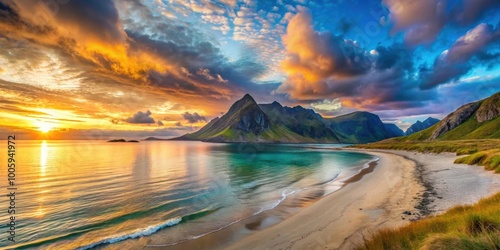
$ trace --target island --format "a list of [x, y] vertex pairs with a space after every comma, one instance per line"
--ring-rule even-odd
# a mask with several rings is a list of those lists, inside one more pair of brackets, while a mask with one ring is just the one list
[[112, 143], [120, 142], [135, 143], [139, 143], [139, 141], [137, 140], [128, 140], [128, 141], [124, 139], [113, 139], [106, 142], [114, 142]]

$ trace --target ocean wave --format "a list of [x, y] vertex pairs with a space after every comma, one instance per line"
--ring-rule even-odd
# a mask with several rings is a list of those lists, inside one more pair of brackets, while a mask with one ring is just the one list
[[173, 226], [178, 224], [182, 222], [183, 217], [177, 217], [170, 219], [163, 223], [136, 230], [130, 233], [115, 235], [105, 239], [77, 248], [77, 249], [81, 250], [85, 250], [93, 248], [100, 245], [106, 244], [110, 244], [114, 243], [128, 239], [132, 239], [150, 235], [164, 228]]

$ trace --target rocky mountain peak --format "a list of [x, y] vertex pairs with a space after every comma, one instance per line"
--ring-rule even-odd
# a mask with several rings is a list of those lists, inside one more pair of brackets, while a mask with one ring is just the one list
[[500, 92], [491, 97], [484, 101], [478, 109], [476, 113], [476, 120], [481, 123], [482, 122], [489, 121], [495, 118], [500, 115]]
[[429, 139], [429, 140], [433, 140], [437, 138], [443, 134], [457, 127], [467, 120], [480, 106], [480, 102], [475, 102], [464, 105], [455, 111], [451, 113], [438, 123], [436, 128]]

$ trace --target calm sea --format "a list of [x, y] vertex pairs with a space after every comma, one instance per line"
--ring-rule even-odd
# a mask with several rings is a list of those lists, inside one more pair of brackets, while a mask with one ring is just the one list
[[[298, 195], [312, 188], [324, 190], [322, 196], [340, 188], [338, 180], [355, 174], [374, 157], [365, 154], [332, 150], [328, 149], [339, 145], [276, 145], [254, 144], [217, 144], [196, 142], [146, 141], [138, 143], [110, 143], [103, 141], [16, 141], [16, 188], [16, 244], [7, 241], [7, 224], [0, 225], [0, 248], [80, 249], [104, 248], [141, 238], [156, 236], [161, 245], [170, 245], [198, 238], [226, 227], [244, 219], [275, 208], [292, 194]], [[3, 194], [0, 203], [3, 218], [7, 218], [8, 197]], [[0, 190], [7, 194], [7, 171], [4, 170]], [[2, 147], [0, 164], [7, 165], [7, 149]]]

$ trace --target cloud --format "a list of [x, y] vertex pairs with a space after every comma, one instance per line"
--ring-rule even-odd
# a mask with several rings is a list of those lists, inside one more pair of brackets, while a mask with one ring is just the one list
[[444, 51], [439, 57], [437, 57], [431, 69], [425, 67], [421, 68], [420, 72], [422, 80], [420, 87], [423, 89], [428, 89], [433, 88], [441, 84], [445, 84], [451, 81], [457, 81], [460, 77], [468, 72], [473, 66], [470, 61], [474, 56], [478, 55], [480, 60], [485, 61], [491, 60], [495, 58], [485, 56], [483, 51], [491, 44], [500, 40], [500, 30], [496, 30], [490, 25], [483, 23], [470, 30], [464, 35], [460, 37], [453, 43], [449, 49]]
[[313, 103], [310, 104], [311, 107], [316, 110], [321, 111], [334, 111], [338, 110], [342, 108], [342, 106], [341, 102], [337, 99], [330, 100], [326, 99], [325, 100]]
[[352, 42], [335, 36], [328, 32], [321, 33], [314, 30], [312, 26], [312, 17], [308, 10], [301, 8], [301, 11], [291, 19], [287, 28], [287, 32], [283, 37], [283, 42], [287, 53], [286, 59], [281, 64], [283, 71], [287, 74], [287, 78], [277, 91], [282, 92], [286, 92], [294, 96], [296, 92], [307, 92], [311, 94], [327, 91], [328, 85], [325, 80], [334, 79], [340, 79], [353, 76], [360, 75], [367, 71], [370, 63], [363, 51]]
[[396, 66], [405, 71], [411, 72], [413, 68], [413, 51], [407, 48], [401, 44], [394, 44], [391, 46], [386, 47], [382, 46], [378, 46], [375, 50], [370, 51], [370, 54], [376, 56], [375, 63], [375, 70], [382, 70], [396, 67]]
[[153, 114], [148, 110], [145, 112], [139, 111], [136, 113], [131, 117], [125, 119], [125, 121], [129, 123], [142, 124], [151, 124], [155, 123], [155, 120], [149, 115]]
[[158, 126], [164, 126], [164, 123], [160, 120], [158, 120], [157, 123]]
[[394, 24], [392, 29], [392, 33], [401, 32], [405, 33], [404, 39], [406, 43], [411, 45], [428, 44], [435, 41], [438, 36], [447, 25], [466, 25], [475, 23], [488, 11], [497, 11], [500, 6], [500, 1], [496, 0], [466, 0], [456, 3], [446, 0], [421, 0], [417, 1], [409, 0], [383, 0], [383, 4], [387, 6], [390, 11], [390, 16]]
[[[273, 92], [285, 94], [291, 99], [308, 103], [318, 106], [325, 104], [325, 100], [335, 100], [340, 103], [341, 109], [350, 110], [354, 109], [375, 110], [395, 110], [415, 108], [424, 106], [427, 102], [436, 98], [436, 91], [421, 91], [418, 87], [418, 83], [413, 77], [414, 73], [414, 50], [398, 43], [387, 46], [379, 46], [374, 50], [369, 51], [362, 48], [354, 41], [334, 36], [330, 33], [315, 31], [312, 26], [311, 14], [303, 10], [292, 18], [283, 41], [287, 50], [287, 57], [282, 64], [283, 71], [287, 74], [286, 80]], [[333, 111], [324, 110], [323, 114], [332, 114]]]
[[125, 35], [119, 21], [119, 15], [113, 1], [109, 0], [74, 0], [61, 2], [55, 1], [46, 1], [30, 0], [22, 1], [2, 0], [14, 10], [19, 17], [31, 23], [38, 23], [38, 25], [47, 25], [56, 29], [58, 33], [64, 36], [73, 36], [78, 35], [77, 39], [86, 40], [96, 39], [101, 41], [114, 42], [119, 43], [125, 39]]
[[190, 123], [195, 123], [201, 121], [206, 121], [206, 118], [204, 116], [200, 115], [196, 112], [192, 113], [186, 112], [183, 114], [183, 117]]
[[[252, 80], [262, 73], [255, 75], [248, 75], [249, 70], [255, 67], [255, 62], [244, 63], [240, 60], [237, 65], [227, 59], [213, 42], [208, 40], [205, 34], [189, 23], [172, 21], [165, 18], [159, 20], [146, 5], [136, 1], [119, 1], [116, 7], [112, 1], [87, 1], [75, 0], [64, 5], [56, 3], [53, 11], [57, 15], [49, 15], [40, 22], [29, 15], [28, 11], [43, 9], [50, 12], [50, 8], [45, 5], [45, 1], [36, 1], [30, 6], [31, 1], [21, 2], [8, 1], [3, 5], [0, 15], [0, 30], [4, 31], [8, 37], [16, 40], [28, 39], [41, 45], [56, 48], [86, 66], [91, 62], [97, 71], [131, 79], [133, 83], [140, 85], [147, 84], [164, 89], [168, 93], [174, 93], [178, 96], [191, 96], [196, 92], [208, 99], [229, 99], [242, 93], [259, 88]], [[225, 18], [214, 14], [207, 16], [207, 21], [225, 24]], [[211, 8], [212, 12], [220, 13], [220, 4], [202, 3]], [[204, 70], [210, 74], [195, 74], [200, 69]], [[230, 83], [215, 87], [213, 83]]]
[[390, 18], [394, 21], [393, 32], [405, 32], [405, 42], [414, 45], [424, 43], [429, 43], [434, 41], [446, 23], [447, 20], [446, 7], [447, 0], [421, 0], [417, 1], [407, 0], [383, 0], [383, 3], [390, 9]]
[[463, 0], [463, 6], [460, 11], [457, 11], [455, 18], [459, 23], [465, 24], [472, 23], [483, 15], [488, 11], [497, 9], [500, 5], [500, 1], [496, 0]]

